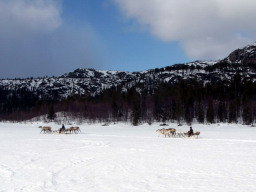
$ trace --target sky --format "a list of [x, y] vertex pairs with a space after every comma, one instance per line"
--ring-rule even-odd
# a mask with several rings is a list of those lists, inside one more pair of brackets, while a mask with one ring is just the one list
[[230, 0], [137, 0], [0, 0], [0, 78], [18, 78], [52, 76], [58, 76], [79, 68], [94, 68], [100, 70], [139, 71], [163, 67], [179, 63], [184, 63], [196, 60], [216, 60], [224, 58], [233, 50], [252, 43], [256, 41], [256, 27], [255, 23], [256, 13], [256, 0]]

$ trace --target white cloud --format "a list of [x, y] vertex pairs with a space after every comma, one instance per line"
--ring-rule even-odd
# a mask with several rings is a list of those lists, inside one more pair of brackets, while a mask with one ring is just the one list
[[254, 18], [256, 18], [256, 1], [254, 0], [200, 0], [136, 0], [113, 0], [119, 7], [124, 15], [128, 18], [142, 25], [146, 25], [151, 33], [155, 36], [164, 41], [179, 41], [188, 56], [192, 58], [211, 58], [213, 59], [225, 57], [229, 52], [236, 48], [256, 41], [256, 25], [254, 25]]
[[92, 28], [86, 24], [79, 27], [74, 27], [62, 18], [62, 0], [0, 0], [0, 78], [13, 77], [43, 76], [48, 75], [59, 75], [73, 70], [79, 67], [97, 67], [101, 65], [101, 61], [100, 46]]
[[54, 30], [60, 26], [62, 21], [60, 13], [60, 9], [55, 1], [49, 0], [0, 0], [0, 20], [1, 34], [9, 36], [14, 35], [14, 36], [21, 35], [29, 35], [33, 33], [38, 33], [38, 32], [42, 33], [47, 32]]

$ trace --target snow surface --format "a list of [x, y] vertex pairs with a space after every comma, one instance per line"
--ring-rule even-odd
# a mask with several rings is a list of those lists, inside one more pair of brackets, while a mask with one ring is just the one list
[[207, 66], [211, 66], [214, 65], [220, 61], [202, 61], [198, 60], [196, 61], [187, 63], [184, 65], [193, 66], [191, 65], [205, 67]]
[[[128, 124], [112, 124], [108, 126], [102, 126], [98, 124], [81, 124], [82, 134], [40, 134], [39, 125], [46, 125], [42, 123], [13, 124], [9, 123], [0, 123], [0, 192], [20, 191], [31, 192], [39, 192], [43, 191], [52, 192], [71, 192], [146, 192], [241, 192], [256, 191], [256, 127], [223, 124], [219, 125], [193, 125], [194, 130], [202, 132], [199, 139], [171, 138], [158, 137], [156, 130], [162, 128], [157, 124], [134, 127]], [[177, 124], [168, 125], [182, 131], [188, 131], [188, 126], [177, 127]], [[54, 130], [61, 127], [56, 124], [51, 124]]]

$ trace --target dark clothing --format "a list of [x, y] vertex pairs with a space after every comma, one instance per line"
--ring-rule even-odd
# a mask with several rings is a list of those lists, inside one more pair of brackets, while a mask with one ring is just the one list
[[64, 130], [65, 132], [65, 127], [66, 126], [62, 125], [62, 128], [59, 129], [59, 133], [63, 132]]
[[193, 135], [193, 131], [192, 127], [190, 127], [189, 134], [189, 136]]
[[191, 126], [190, 129], [190, 134], [193, 134], [193, 130]]

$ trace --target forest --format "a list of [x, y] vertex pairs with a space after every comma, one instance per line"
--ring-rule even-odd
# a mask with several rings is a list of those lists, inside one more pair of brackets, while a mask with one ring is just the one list
[[200, 83], [195, 80], [189, 82], [182, 80], [176, 83], [160, 83], [158, 87], [153, 89], [148, 89], [144, 88], [144, 84], [137, 84], [126, 91], [122, 91], [122, 87], [116, 87], [106, 90], [94, 97], [87, 95], [73, 95], [61, 100], [52, 98], [39, 98], [33, 91], [23, 89], [9, 91], [0, 86], [0, 121], [21, 121], [28, 120], [34, 117], [46, 115], [48, 121], [54, 121], [57, 112], [64, 112], [67, 114], [83, 120], [87, 120], [91, 122], [131, 122], [134, 126], [145, 122], [150, 124], [154, 121], [165, 123], [169, 121], [173, 122], [190, 124], [194, 122], [204, 123], [217, 123], [221, 122], [249, 124], [254, 124], [256, 117], [256, 83], [249, 80], [244, 79], [238, 74], [233, 76], [230, 85], [220, 81], [216, 83], [208, 83], [204, 84]]

